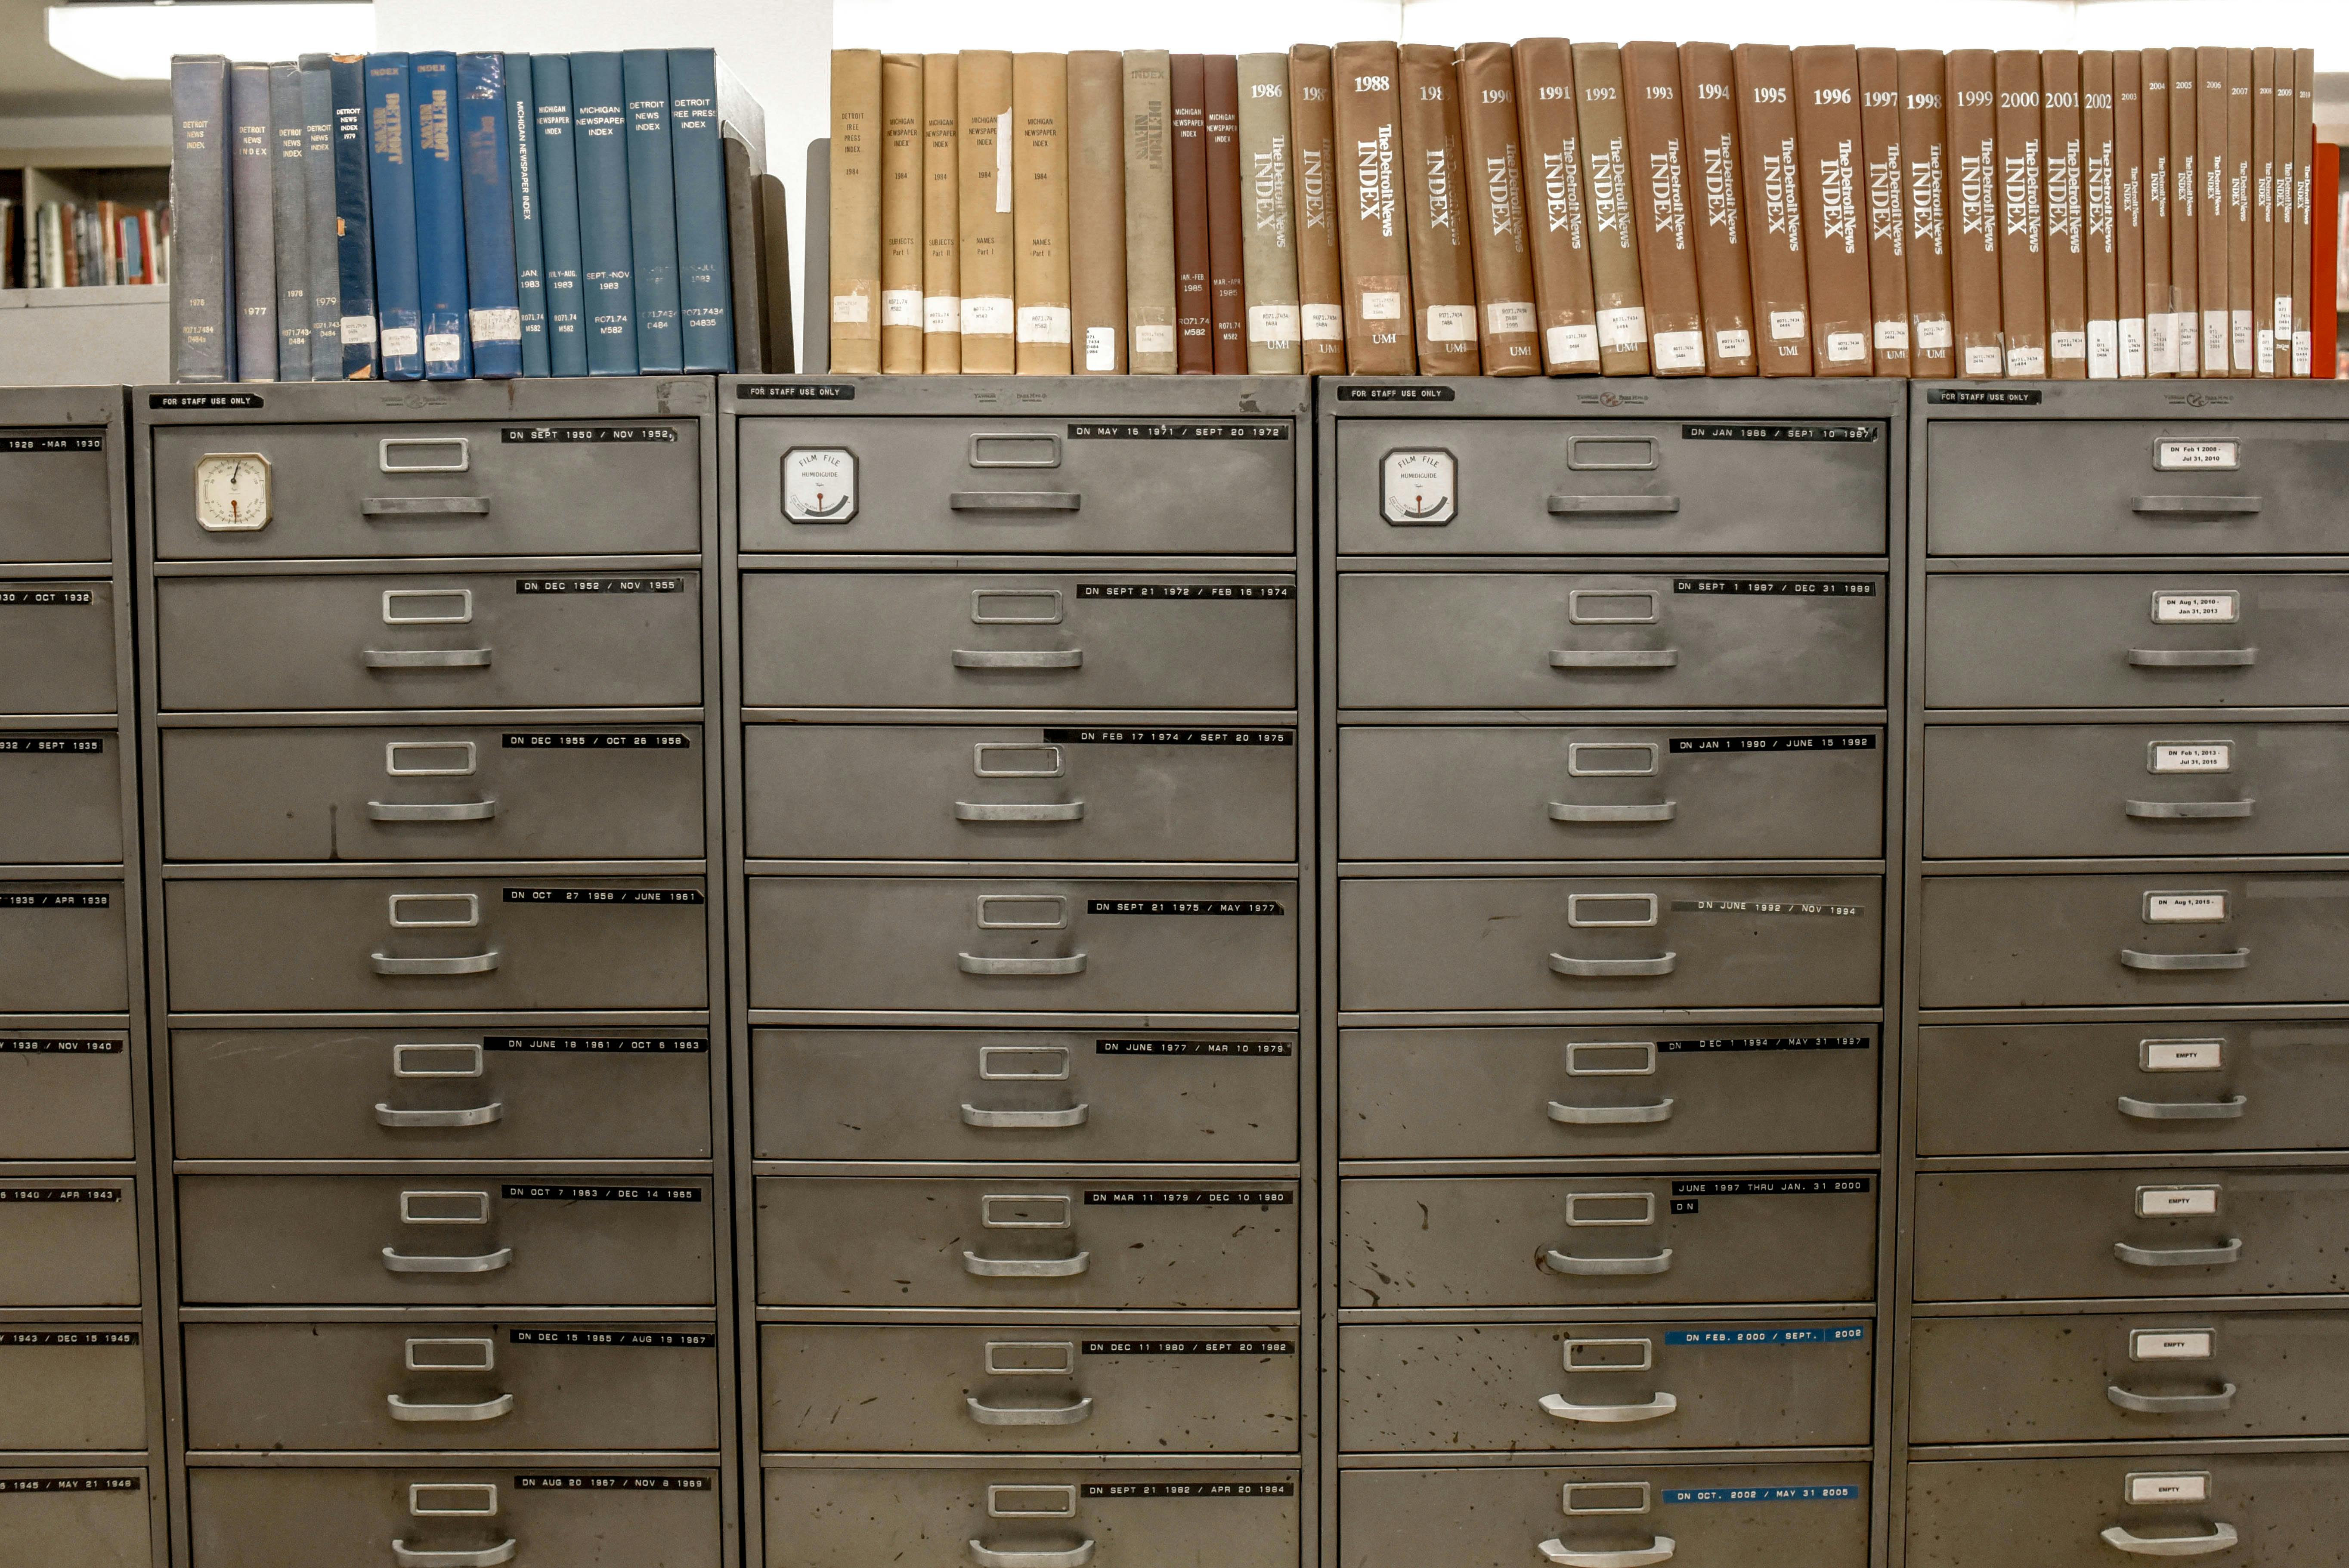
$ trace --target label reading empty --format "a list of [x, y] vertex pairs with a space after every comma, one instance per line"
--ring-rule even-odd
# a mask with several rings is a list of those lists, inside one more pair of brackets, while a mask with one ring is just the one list
[[2240, 594], [2233, 591], [2189, 592], [2159, 592], [2154, 595], [2153, 618], [2157, 624], [2230, 624], [2240, 620]]
[[2224, 892], [2149, 892], [2145, 895], [2143, 919], [2149, 923], [2215, 923], [2228, 920], [2227, 895]]
[[2147, 1071], [2197, 1071], [2218, 1070], [2223, 1066], [2224, 1042], [2220, 1039], [2179, 1040], [2147, 1039], [2140, 1044], [2140, 1066]]
[[2133, 1360], [2191, 1360], [2210, 1358], [2214, 1354], [2214, 1331], [2207, 1329], [2190, 1330], [2133, 1330], [2129, 1336], [2129, 1354]]
[[2206, 1471], [2171, 1474], [2136, 1473], [2127, 1476], [2125, 1485], [2125, 1500], [2131, 1504], [2203, 1502], [2209, 1500], [2209, 1476]]
[[2204, 742], [2154, 742], [2151, 748], [2149, 770], [2157, 774], [2227, 772], [2231, 770], [2231, 741], [2208, 741]]
[[2220, 1190], [2216, 1185], [2168, 1187], [2140, 1187], [2136, 1192], [2136, 1213], [2141, 1217], [2208, 1216], [2218, 1212]]
[[2159, 471], [2199, 470], [2233, 471], [2240, 468], [2239, 441], [2232, 439], [2207, 440], [2183, 439], [2160, 439], [2156, 444], [2155, 467]]

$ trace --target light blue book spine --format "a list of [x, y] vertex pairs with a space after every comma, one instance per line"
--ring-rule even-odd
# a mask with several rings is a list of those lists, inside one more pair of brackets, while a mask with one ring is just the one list
[[505, 77], [504, 138], [512, 203], [517, 299], [522, 335], [523, 375], [532, 378], [550, 376], [546, 320], [546, 296], [540, 219], [532, 61], [527, 54], [507, 54], [503, 61]]
[[546, 282], [548, 348], [552, 376], [585, 377], [588, 373], [575, 154], [576, 139], [572, 119], [572, 88], [568, 56], [534, 54], [532, 58], [534, 112], [534, 137], [541, 198], [541, 235]]
[[575, 159], [577, 166], [585, 319], [590, 375], [637, 374], [626, 109], [621, 54], [615, 52], [585, 52], [571, 56]]
[[513, 230], [513, 202], [505, 139], [506, 98], [502, 54], [466, 53], [458, 59], [457, 130], [463, 198], [470, 335], [474, 375], [486, 378], [512, 378], [523, 373], [523, 346]]
[[374, 238], [379, 362], [386, 379], [419, 379], [423, 376], [415, 201], [411, 149], [413, 139], [409, 57], [402, 52], [367, 57], [367, 106], [368, 114], [370, 217]]
[[465, 379], [471, 376], [461, 177], [455, 136], [459, 93], [455, 56], [447, 50], [412, 54], [409, 77], [415, 100], [410, 152], [414, 177], [416, 245], [420, 300], [424, 374], [429, 379]]
[[730, 374], [736, 368], [724, 156], [718, 104], [718, 67], [714, 50], [680, 49], [668, 52], [670, 135], [674, 170], [680, 326], [686, 372]]
[[641, 373], [677, 373], [685, 368], [679, 322], [678, 252], [666, 50], [627, 50], [623, 58], [623, 80], [628, 119], [626, 137], [637, 357]]

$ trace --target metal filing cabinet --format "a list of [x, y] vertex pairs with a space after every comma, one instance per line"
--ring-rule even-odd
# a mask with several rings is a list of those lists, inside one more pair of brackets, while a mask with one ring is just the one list
[[136, 391], [140, 518], [150, 1006], [168, 1095], [157, 1139], [172, 1171], [163, 1230], [179, 1563], [213, 1568], [381, 1556], [413, 1563], [568, 1561], [630, 1568], [729, 1568], [740, 1553], [729, 1089], [719, 841], [716, 383], [683, 378]]
[[127, 446], [121, 388], [0, 389], [0, 1559], [77, 1568], [135, 1568], [160, 1560], [167, 1536], [160, 1337], [153, 1242], [157, 1192], [149, 1137], [149, 1037], [139, 959], [143, 891], [139, 880]]
[[1903, 769], [1895, 745], [1906, 418], [1899, 388], [1875, 382], [1340, 381], [1320, 384], [1319, 404], [1324, 857], [1323, 1071], [1333, 1078], [1334, 1141], [1322, 1151], [1337, 1222], [1323, 1243], [1321, 1309], [1337, 1326], [1321, 1456], [1336, 1492], [1322, 1546], [1327, 1568], [1444, 1562], [1625, 1566], [1679, 1557], [1709, 1563], [1880, 1561], [1887, 1535], [1892, 1210], [1886, 1199], [1887, 1037], [1899, 925], [1885, 892]]
[[1326, 1505], [1314, 1482], [1316, 1151], [1310, 539], [1310, 388], [1298, 378], [823, 378], [723, 381], [729, 846], [740, 903], [730, 970], [734, 1026], [751, 1043], [736, 1104], [751, 1161], [738, 1181], [746, 1422], [761, 1458], [750, 1562], [793, 1568], [925, 1553], [1021, 1567], [1214, 1557], [1256, 1568], [1298, 1568]]
[[2335, 625], [2349, 604], [2349, 399], [2325, 385], [2233, 385], [2211, 393], [2147, 384], [1916, 387], [1911, 394], [1909, 791], [1904, 1122], [1906, 1386], [1903, 1473], [1893, 1487], [1909, 1568], [2113, 1563], [2125, 1555], [2330, 1562], [2341, 1554], [2325, 1525], [2344, 1481], [2337, 1378], [2349, 1325], [2339, 1237], [2349, 1192], [2338, 958], [2349, 917], [2349, 868], [2336, 788], [2349, 699]]

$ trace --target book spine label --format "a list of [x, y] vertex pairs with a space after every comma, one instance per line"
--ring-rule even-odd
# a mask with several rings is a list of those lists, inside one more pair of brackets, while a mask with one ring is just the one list
[[334, 115], [336, 196], [340, 320], [338, 332], [340, 377], [349, 379], [370, 379], [380, 375], [377, 346], [378, 330], [369, 169], [370, 132], [365, 57], [338, 55], [330, 58], [329, 70]]
[[2038, 379], [2048, 376], [2042, 110], [2038, 56], [2030, 50], [2000, 50], [1995, 57], [1997, 188], [2001, 254], [2001, 304], [2008, 377]]
[[1170, 115], [1174, 181], [1174, 240], [1176, 273], [1177, 369], [1184, 374], [1206, 374], [1213, 372], [1215, 334], [1206, 113], [1206, 56], [1177, 54], [1170, 58]]
[[1288, 57], [1269, 53], [1241, 56], [1237, 58], [1238, 123], [1242, 188], [1244, 295], [1247, 314], [1247, 368], [1251, 375], [1296, 375], [1302, 366], [1292, 205], [1291, 131]]
[[367, 56], [366, 74], [369, 144], [369, 184], [376, 273], [379, 362], [385, 377], [392, 379], [419, 379], [423, 374], [413, 156], [413, 112], [409, 56], [397, 53]]
[[1512, 52], [1528, 197], [1529, 247], [1545, 373], [1551, 376], [1595, 374], [1601, 370], [1582, 169], [1578, 111], [1571, 46], [1562, 38], [1519, 40]]
[[636, 344], [632, 246], [626, 136], [627, 124], [621, 56], [612, 52], [585, 52], [570, 56], [573, 98], [574, 150], [577, 176], [584, 327], [589, 375], [636, 375], [638, 369]]
[[2140, 121], [2144, 237], [2141, 250], [2148, 377], [2172, 377], [2178, 373], [2179, 355], [2171, 263], [2173, 249], [2170, 213], [2176, 179], [2170, 160], [2171, 119], [2168, 49], [2141, 50], [2139, 88], [2142, 97]]
[[1211, 55], [1205, 57], [1204, 90], [1206, 160], [1210, 310], [1213, 325], [1213, 362], [1216, 374], [1245, 374], [1247, 359], [1245, 287], [1246, 212], [1239, 138], [1237, 63], [1235, 56]]
[[1676, 48], [1667, 44], [1634, 43], [1619, 50], [1626, 112], [1629, 178], [1654, 371], [1660, 377], [1703, 375], [1707, 363], [1688, 187]]
[[2116, 51], [2111, 56], [2112, 108], [2112, 196], [2118, 376], [2127, 379], [2142, 378], [2147, 374], [2145, 183], [2143, 123], [2144, 108], [2139, 55], [2133, 51]]
[[1733, 56], [1726, 45], [1691, 42], [1678, 50], [1682, 113], [1685, 137], [1699, 284], [1710, 370], [1714, 377], [1752, 375], [1758, 373], [1751, 276], [1745, 233], [1744, 196], [1736, 129], [1737, 108]]
[[674, 155], [669, 136], [667, 54], [664, 49], [633, 49], [623, 55], [623, 83], [626, 117], [626, 142], [636, 359], [639, 374], [669, 373], [684, 369], [679, 303]]
[[299, 62], [304, 125], [304, 158], [308, 273], [307, 294], [311, 315], [309, 355], [313, 380], [338, 380], [341, 369], [339, 251], [336, 224], [334, 112], [328, 56], [305, 54]]
[[2253, 253], [2251, 184], [2252, 181], [2253, 52], [2249, 47], [2226, 50], [2226, 130], [2223, 197], [2227, 218], [2227, 288], [2224, 300], [2228, 314], [2230, 375], [2247, 378], [2254, 377]]
[[1067, 147], [1064, 132], [1067, 115], [1066, 57], [1059, 54], [1024, 53], [1013, 57], [1012, 162], [1015, 249], [1015, 366], [1021, 375], [1069, 375], [1072, 368], [1068, 246]]
[[1908, 282], [1898, 51], [1871, 48], [1857, 51], [1863, 145], [1864, 224], [1868, 238], [1872, 322], [1872, 347], [1875, 374], [1903, 378], [1913, 374]]
[[881, 129], [881, 57], [877, 50], [835, 50], [832, 57], [829, 263], [831, 370], [842, 374], [874, 374], [880, 371]]
[[1597, 325], [1603, 374], [1610, 376], [1650, 374], [1651, 360], [1629, 165], [1629, 139], [1619, 52], [1613, 45], [1575, 45], [1573, 51], [1580, 138], [1589, 225]]
[[217, 57], [182, 57], [171, 62], [173, 133], [171, 193], [177, 240], [171, 279], [171, 377], [176, 382], [222, 383], [234, 380], [234, 319], [230, 292], [228, 62]]
[[583, 377], [590, 374], [586, 319], [572, 76], [569, 57], [560, 55], [534, 55], [532, 59], [535, 121], [534, 135], [542, 196], [542, 236], [546, 280], [548, 346], [551, 373], [556, 377]]
[[1291, 135], [1292, 208], [1301, 369], [1308, 375], [1343, 374], [1347, 369], [1342, 276], [1338, 233], [1339, 172], [1332, 108], [1331, 51], [1326, 46], [1301, 45], [1291, 47], [1288, 60]]
[[2073, 50], [2044, 51], [2040, 62], [2042, 107], [2041, 138], [2048, 328], [2048, 376], [2057, 379], [2085, 379], [2088, 377], [2087, 268], [2082, 141], [2084, 126], [2079, 55]]
[[958, 374], [961, 368], [959, 274], [959, 178], [957, 98], [958, 56], [940, 53], [923, 57], [923, 268], [922, 272], [923, 368], [926, 374]]
[[2276, 89], [2276, 49], [2268, 47], [2252, 49], [2251, 138], [2251, 281], [2254, 376], [2264, 378], [2273, 377], [2276, 343], [2272, 324], [2274, 288], [2274, 190], [2277, 172], [2274, 126]]
[[1513, 60], [1507, 46], [1488, 43], [1463, 46], [1457, 62], [1465, 205], [1476, 298], [1480, 359], [1486, 375], [1530, 376], [1542, 374], [1538, 325], [1528, 245]]
[[1791, 51], [1781, 46], [1741, 45], [1733, 53], [1742, 160], [1749, 204], [1747, 236], [1754, 304], [1757, 357], [1764, 377], [1812, 375], [1808, 284]]
[[543, 378], [551, 374], [546, 325], [546, 298], [535, 147], [533, 69], [529, 55], [507, 54], [502, 62], [504, 75], [503, 131], [515, 250], [516, 300], [522, 339], [523, 375]]
[[1823, 45], [1793, 52], [1796, 136], [1800, 160], [1805, 245], [1807, 256], [1814, 373], [1819, 376], [1866, 376], [1873, 366], [1868, 256], [1862, 231], [1862, 131], [1856, 48]]
[[471, 52], [459, 57], [457, 118], [467, 266], [467, 327], [475, 374], [485, 378], [509, 378], [523, 374], [523, 331], [513, 221], [513, 198], [506, 139], [507, 104], [504, 55]]
[[1399, 47], [1400, 109], [1403, 148], [1404, 190], [1419, 372], [1424, 375], [1476, 375], [1481, 368], [1471, 242], [1467, 234], [1458, 90], [1453, 49], [1442, 46], [1405, 45]]
[[313, 321], [307, 293], [310, 270], [305, 119], [299, 66], [289, 62], [268, 66], [272, 146], [274, 161], [272, 178], [272, 222], [275, 294], [274, 325], [278, 343], [278, 380], [310, 380], [310, 352]]
[[1129, 369], [1133, 374], [1174, 374], [1178, 368], [1170, 55], [1161, 50], [1127, 51], [1123, 57], [1123, 79], [1126, 204], [1125, 220]]
[[1398, 86], [1400, 66], [1397, 45], [1381, 42], [1340, 44], [1332, 55], [1332, 108], [1339, 168], [1338, 219], [1349, 368], [1355, 375], [1412, 375], [1417, 368]]
[[[884, 55], [881, 65], [880, 250], [881, 370], [888, 374], [919, 374], [924, 364], [923, 217], [923, 87], [921, 57], [915, 55]], [[680, 204], [680, 237], [685, 232]]]
[[455, 56], [445, 51], [412, 55], [410, 74], [415, 103], [410, 150], [416, 196], [416, 224], [424, 372], [427, 379], [464, 379], [472, 374], [461, 172], [456, 140], [458, 87]]
[[2115, 181], [2116, 111], [2112, 54], [2108, 51], [2085, 51], [2081, 56], [2082, 224], [2085, 232], [2087, 373], [2090, 379], [2117, 379], [2119, 376]]
[[1912, 374], [1918, 377], [1947, 378], [1956, 374], [1957, 360], [1951, 313], [1948, 139], [1945, 60], [1937, 51], [1901, 51], [1899, 61], [1904, 242], [1909, 284]]
[[1012, 374], [1016, 368], [1015, 318], [1016, 259], [1014, 222], [1012, 57], [1006, 51], [963, 51], [957, 71], [960, 167], [959, 193], [962, 370], [969, 374]]

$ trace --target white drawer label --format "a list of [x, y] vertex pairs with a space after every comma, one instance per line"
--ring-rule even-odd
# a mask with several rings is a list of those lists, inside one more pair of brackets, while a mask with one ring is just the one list
[[2214, 1331], [2207, 1329], [2191, 1330], [2132, 1330], [2129, 1336], [2129, 1355], [2133, 1360], [2209, 1359], [2214, 1356]]
[[2231, 771], [2231, 741], [2205, 741], [2201, 742], [2156, 742], [2151, 745], [2149, 771], [2158, 774], [2194, 773], [2220, 773]]
[[795, 449], [786, 453], [782, 460], [784, 513], [791, 521], [802, 523], [842, 523], [853, 520], [857, 509], [856, 461], [853, 453], [842, 449]]
[[2126, 1477], [2126, 1501], [2134, 1504], [2203, 1502], [2209, 1501], [2209, 1472], [2165, 1474], [2133, 1473]]
[[2147, 1039], [2140, 1042], [2140, 1070], [2172, 1072], [2220, 1070], [2224, 1064], [2224, 1041], [2220, 1039], [2172, 1040]]
[[2216, 1185], [2168, 1187], [2139, 1187], [2136, 1194], [2136, 1213], [2141, 1217], [2212, 1216], [2218, 1212], [2220, 1190]]
[[2148, 923], [2219, 923], [2227, 920], [2227, 894], [2222, 892], [2149, 892], [2145, 895], [2143, 918]]
[[2153, 619], [2156, 624], [2232, 624], [2240, 619], [2240, 595], [2234, 591], [2213, 592], [2164, 592], [2154, 594]]
[[2156, 469], [2162, 471], [2187, 470], [2236, 470], [2240, 468], [2239, 442], [2232, 439], [2210, 440], [2163, 439], [2156, 444]]
[[1381, 517], [1392, 525], [1432, 526], [1448, 523], [1456, 514], [1456, 462], [1452, 453], [1437, 450], [1388, 452], [1381, 459]]

